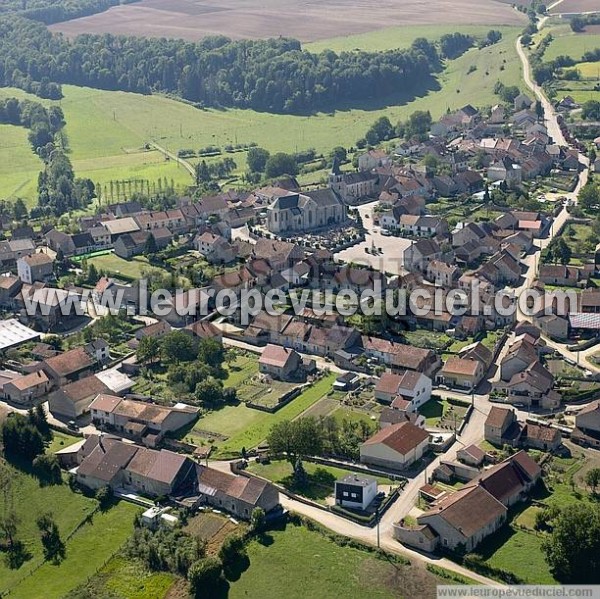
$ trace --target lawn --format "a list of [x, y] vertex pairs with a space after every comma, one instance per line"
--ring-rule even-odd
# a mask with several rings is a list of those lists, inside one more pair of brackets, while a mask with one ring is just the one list
[[114, 276], [122, 275], [130, 278], [137, 279], [142, 278], [142, 270], [150, 266], [146, 257], [142, 256], [136, 256], [127, 261], [113, 253], [109, 253], [104, 255], [98, 256], [88, 259], [88, 264], [94, 264], [97, 269]]
[[200, 418], [193, 429], [185, 434], [185, 438], [198, 442], [206, 441], [206, 437], [194, 433], [195, 429], [214, 432], [229, 437], [225, 440], [214, 442], [220, 454], [226, 454], [237, 453], [244, 447], [248, 449], [253, 448], [265, 440], [270, 429], [275, 423], [296, 418], [320, 399], [327, 394], [336, 378], [334, 374], [329, 374], [309, 388], [288, 404], [273, 414], [252, 409], [241, 403], [235, 406], [226, 406], [222, 409], [213, 411]]
[[53, 431], [53, 437], [47, 448], [47, 453], [54, 453], [61, 450], [82, 440], [82, 438], [67, 434], [61, 432]]
[[477, 549], [477, 553], [483, 555], [489, 565], [512, 572], [528, 584], [557, 584], [550, 572], [541, 549], [542, 536], [533, 532], [521, 530], [511, 526], [505, 526], [483, 542]]
[[133, 518], [140, 508], [124, 502], [120, 502], [105, 513], [96, 513], [91, 522], [84, 524], [66, 544], [66, 559], [58, 566], [45, 563], [32, 575], [13, 588], [10, 596], [16, 599], [30, 599], [34, 597], [44, 597], [44, 599], [59, 599], [78, 586], [104, 566], [110, 558], [118, 552], [120, 548], [133, 531]]
[[237, 354], [235, 360], [230, 364], [225, 366], [228, 372], [228, 376], [224, 383], [225, 387], [237, 387], [245, 381], [251, 378], [258, 373], [258, 358], [256, 354], [247, 353], [245, 354]]
[[[278, 484], [291, 491], [320, 503], [326, 504], [326, 498], [333, 495], [335, 481], [353, 473], [353, 471], [304, 461], [303, 464], [308, 476], [308, 484], [304, 487], [300, 488], [295, 485], [293, 478], [293, 470], [291, 464], [284, 460], [274, 460], [266, 464], [251, 462], [248, 467], [249, 471]], [[386, 485], [394, 483], [386, 477], [375, 477], [379, 484]]]
[[441, 399], [436, 397], [433, 397], [419, 409], [419, 413], [425, 417], [426, 421], [426, 426], [433, 427], [459, 427], [464, 416], [467, 408], [462, 406], [458, 406], [450, 403], [445, 399]]
[[252, 541], [248, 547], [250, 566], [237, 581], [231, 583], [228, 599], [244, 599], [259, 597], [263, 599], [304, 599], [308, 598], [335, 599], [346, 596], [385, 599], [406, 599], [435, 596], [435, 584], [443, 584], [438, 578], [416, 565], [406, 566], [378, 559], [374, 555], [355, 548], [339, 546], [317, 532], [312, 532], [305, 528], [288, 524], [285, 530], [271, 531], [261, 539]]

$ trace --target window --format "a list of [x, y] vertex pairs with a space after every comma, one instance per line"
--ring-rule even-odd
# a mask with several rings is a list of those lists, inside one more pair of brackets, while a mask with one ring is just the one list
[[343, 495], [344, 497], [348, 497], [348, 493], [347, 491], [343, 491]]
[[357, 494], [355, 493], [351, 493], [351, 497], [354, 499], [357, 498]]

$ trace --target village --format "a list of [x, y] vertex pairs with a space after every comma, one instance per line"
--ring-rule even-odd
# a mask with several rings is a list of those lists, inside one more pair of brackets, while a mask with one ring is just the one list
[[[41, 405], [50, 426], [73, 441], [56, 452], [57, 462], [82, 487], [95, 492], [107, 488], [118, 497], [145, 507], [147, 522], [178, 520], [173, 514], [209, 507], [247, 521], [260, 509], [273, 522], [289, 511], [299, 512], [343, 535], [427, 561], [434, 555], [464, 558], [528, 510], [543, 511], [540, 487], [550, 488], [554, 460], [569, 460], [580, 450], [595, 464], [593, 448], [600, 448], [600, 239], [595, 211], [577, 203], [581, 190], [594, 185], [587, 175], [600, 167], [564, 139], [555, 114], [546, 114], [523, 92], [511, 102], [482, 111], [469, 105], [428, 124], [425, 134], [407, 139], [391, 152], [372, 147], [359, 156], [356, 171], [334, 159], [326, 188], [302, 189], [293, 177], [285, 177], [250, 192], [230, 191], [206, 197], [179, 197], [176, 207], [151, 212], [136, 200], [107, 205], [67, 226], [3, 223], [0, 288], [1, 407], [8, 422]], [[306, 288], [319, 295], [369, 292], [378, 301], [388, 292], [461, 290], [470, 299], [476, 288], [480, 307], [460, 314], [434, 310], [375, 316], [330, 314], [311, 304], [295, 312], [291, 299], [274, 314], [263, 310], [244, 323], [237, 310], [225, 317], [210, 303], [208, 313], [199, 316], [200, 294], [224, 290], [278, 290], [291, 298]], [[566, 305], [551, 302], [532, 314], [499, 310], [496, 295], [506, 291], [509, 304], [530, 289], [572, 291], [575, 301]], [[162, 317], [149, 311], [141, 280], [152, 290], [171, 290]], [[480, 579], [513, 572], [462, 560]], [[313, 441], [295, 441], [304, 426]], [[458, 563], [446, 559], [448, 569], [463, 572]]]

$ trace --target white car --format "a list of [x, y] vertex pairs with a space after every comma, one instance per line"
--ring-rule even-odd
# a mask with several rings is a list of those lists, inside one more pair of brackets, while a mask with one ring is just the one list
[[387, 229], [383, 229], [383, 227], [380, 232], [381, 232], [381, 235], [386, 236], [391, 236], [392, 232]]

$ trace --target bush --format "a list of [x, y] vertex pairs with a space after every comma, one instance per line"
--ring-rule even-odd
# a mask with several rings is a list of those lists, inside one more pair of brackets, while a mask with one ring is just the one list
[[215, 596], [223, 583], [223, 570], [221, 562], [215, 558], [205, 558], [194, 563], [190, 568], [188, 574], [188, 579], [192, 595], [197, 598], [203, 597], [208, 598]]

